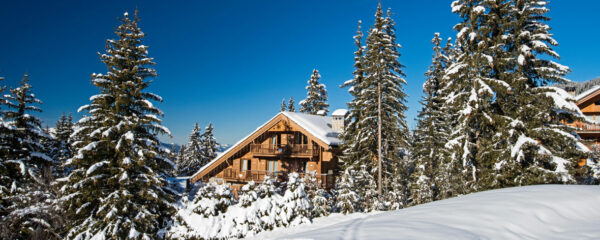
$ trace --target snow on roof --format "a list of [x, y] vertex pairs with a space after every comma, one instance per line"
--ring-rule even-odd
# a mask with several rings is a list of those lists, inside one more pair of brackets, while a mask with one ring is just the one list
[[575, 100], [578, 101], [579, 101], [584, 98], [600, 89], [600, 85], [596, 85], [590, 89], [583, 92], [576, 96], [575, 95]]
[[335, 110], [332, 114], [332, 116], [345, 116], [348, 112], [348, 110], [344, 109], [339, 109]]
[[327, 144], [337, 146], [342, 142], [338, 137], [339, 133], [335, 132], [332, 128], [331, 117], [315, 115], [293, 112], [283, 112], [283, 114], [299, 125], [315, 137]]
[[280, 113], [271, 118], [248, 135], [237, 142], [226, 150], [220, 153], [211, 161], [199, 169], [198, 171], [191, 175], [191, 177], [195, 176], [214, 163], [223, 156], [231, 151], [244, 141], [281, 114], [283, 114], [303, 128], [315, 137], [329, 145], [337, 146], [342, 142], [338, 137], [339, 133], [333, 131], [330, 117], [291, 112], [280, 112]]

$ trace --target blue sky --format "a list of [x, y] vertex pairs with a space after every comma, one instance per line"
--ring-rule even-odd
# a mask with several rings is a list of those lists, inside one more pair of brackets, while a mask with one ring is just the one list
[[[323, 75], [321, 81], [327, 85], [331, 109], [344, 108], [350, 97], [339, 85], [351, 78], [354, 47], [353, 38], [358, 20], [363, 20], [363, 29], [371, 25], [377, 0], [300, 1], [91, 1], [0, 1], [0, 76], [4, 76], [8, 85], [14, 86], [26, 71], [30, 74], [35, 93], [43, 102], [40, 118], [52, 127], [62, 112], [75, 112], [78, 107], [89, 102], [88, 98], [98, 90], [90, 84], [90, 73], [107, 71], [98, 58], [97, 52], [103, 52], [106, 38], [114, 38], [113, 30], [119, 23], [117, 19], [126, 11], [133, 12], [136, 6], [140, 12], [142, 30], [147, 34], [144, 44], [150, 46], [148, 54], [156, 59], [158, 75], [149, 90], [160, 95], [166, 100], [159, 107], [165, 112], [164, 123], [172, 132], [173, 138], [161, 137], [166, 142], [185, 143], [195, 121], [204, 126], [212, 121], [218, 141], [225, 143], [234, 143], [278, 112], [282, 98], [293, 97], [297, 102], [305, 97], [304, 87], [314, 67]], [[425, 72], [431, 60], [431, 39], [436, 31], [445, 38], [456, 35], [452, 28], [459, 20], [450, 10], [450, 1], [433, 0], [411, 1], [382, 1], [384, 7], [391, 7], [396, 16], [398, 41], [402, 46], [400, 62], [406, 66], [408, 102], [407, 120], [410, 127], [414, 127]], [[562, 57], [559, 62], [570, 67], [573, 71], [568, 77], [574, 81], [584, 81], [600, 76], [597, 57], [600, 53], [597, 9], [600, 9], [600, 1], [591, 0], [551, 1], [550, 25], [560, 46], [555, 49]]]

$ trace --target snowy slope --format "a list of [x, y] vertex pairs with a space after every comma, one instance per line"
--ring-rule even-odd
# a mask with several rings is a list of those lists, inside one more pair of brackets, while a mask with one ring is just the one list
[[314, 224], [287, 229], [282, 229], [257, 235], [255, 239], [452, 239], [600, 239], [600, 186], [549, 185], [533, 186], [503, 189], [483, 192], [421, 205], [401, 210], [368, 215], [356, 214], [344, 220], [338, 216], [316, 219]]

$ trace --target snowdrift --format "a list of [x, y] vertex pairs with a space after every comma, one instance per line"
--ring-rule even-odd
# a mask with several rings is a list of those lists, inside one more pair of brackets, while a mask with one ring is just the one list
[[313, 224], [261, 233], [254, 238], [259, 239], [600, 239], [600, 186], [554, 185], [539, 185], [495, 190], [477, 193], [421, 205], [400, 210], [373, 214], [355, 214], [344, 217], [337, 215], [316, 219]]

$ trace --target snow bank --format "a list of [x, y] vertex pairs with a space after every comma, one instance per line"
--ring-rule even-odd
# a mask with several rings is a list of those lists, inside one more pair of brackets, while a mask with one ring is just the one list
[[255, 239], [600, 239], [600, 229], [597, 225], [600, 215], [600, 186], [555, 185], [532, 186], [511, 188], [482, 192], [421, 205], [401, 210], [380, 213], [373, 215], [359, 214], [339, 219], [340, 215], [316, 219], [312, 225], [304, 225], [290, 229], [282, 229], [257, 235]]

